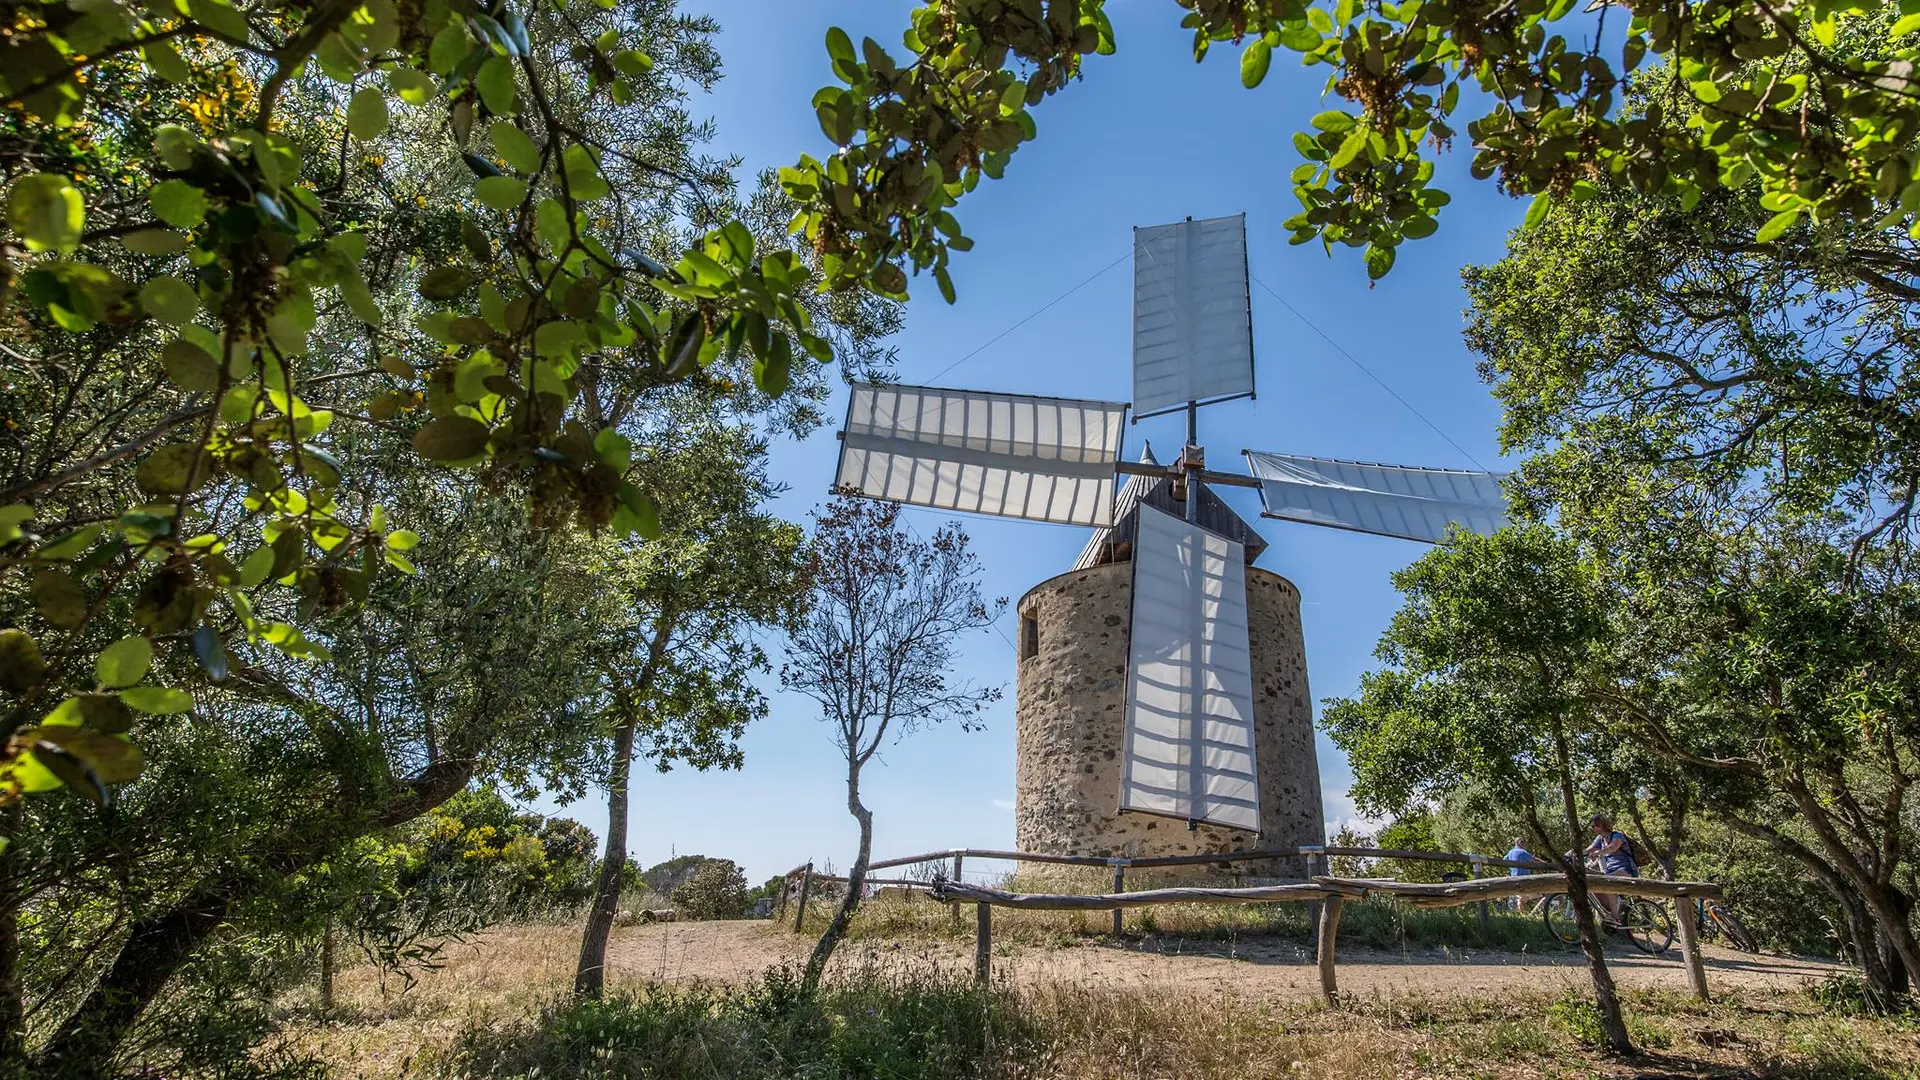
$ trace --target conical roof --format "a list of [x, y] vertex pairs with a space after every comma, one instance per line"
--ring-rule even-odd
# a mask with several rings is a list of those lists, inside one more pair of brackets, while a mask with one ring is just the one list
[[[1183, 500], [1175, 498], [1173, 478], [1130, 474], [1115, 495], [1114, 525], [1097, 529], [1071, 569], [1078, 570], [1118, 561], [1129, 561], [1136, 532], [1140, 505], [1144, 503], [1183, 520], [1186, 512]], [[1266, 540], [1209, 487], [1201, 484], [1197, 523], [1212, 532], [1245, 545], [1247, 563], [1251, 565], [1267, 546]], [[1140, 464], [1159, 465], [1149, 444], [1143, 448]]]

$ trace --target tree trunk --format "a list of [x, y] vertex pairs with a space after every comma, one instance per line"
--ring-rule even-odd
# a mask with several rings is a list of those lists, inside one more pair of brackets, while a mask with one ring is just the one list
[[334, 984], [335, 964], [335, 948], [333, 919], [329, 915], [324, 926], [321, 947], [321, 965], [319, 995], [320, 999], [320, 1009], [323, 1017], [331, 1017], [335, 1006]]
[[1881, 931], [1873, 911], [1850, 880], [1816, 852], [1771, 826], [1741, 818], [1736, 814], [1723, 811], [1723, 818], [1736, 832], [1765, 842], [1772, 848], [1805, 866], [1830, 894], [1845, 918], [1850, 945], [1868, 985], [1882, 1007], [1889, 1008], [1905, 996], [1908, 986], [1907, 973], [1891, 943]]
[[135, 924], [111, 967], [82, 1002], [53, 1035], [38, 1058], [40, 1072], [67, 1080], [93, 1080], [114, 1075], [113, 1058], [120, 1044], [148, 1004], [222, 923], [244, 887], [238, 881], [224, 880], [202, 888], [164, 914]]
[[583, 936], [574, 989], [576, 998], [599, 998], [604, 990], [607, 946], [616, 917], [625, 875], [629, 821], [629, 788], [636, 724], [631, 716], [615, 729], [612, 762], [608, 779], [608, 823], [604, 854]]
[[17, 798], [0, 816], [0, 834], [9, 845], [6, 851], [0, 853], [0, 1079], [26, 1076], [27, 1064], [24, 993], [19, 970], [19, 902], [14, 869], [16, 860], [11, 844], [19, 835], [23, 821], [23, 810]]
[[847, 875], [846, 890], [828, 927], [817, 944], [807, 963], [803, 980], [803, 993], [811, 995], [817, 988], [829, 959], [848, 930], [853, 915], [859, 903], [870, 860], [872, 833], [872, 814], [861, 802], [859, 794], [859, 766], [853, 763], [850, 767], [848, 781], [848, 809], [859, 825], [859, 839], [857, 856]]
[[1581, 943], [1593, 983], [1603, 1031], [1610, 1050], [1619, 1054], [1631, 1054], [1634, 1049], [1621, 1012], [1616, 986], [1606, 963], [1603, 940], [1594, 913], [1580, 840], [1583, 834], [1572, 777], [1571, 758], [1563, 726], [1555, 725], [1556, 752], [1564, 822], [1569, 836], [1574, 838], [1574, 848], [1569, 857], [1555, 856], [1563, 864], [1568, 877], [1569, 895], [1580, 931]]

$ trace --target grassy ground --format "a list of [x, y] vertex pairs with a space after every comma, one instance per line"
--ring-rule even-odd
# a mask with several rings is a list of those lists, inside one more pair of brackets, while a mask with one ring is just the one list
[[[846, 972], [814, 1003], [799, 998], [792, 971], [775, 970], [749, 987], [626, 986], [602, 1003], [578, 1007], [551, 999], [514, 1008], [457, 1009], [404, 1046], [388, 1043], [406, 1075], [458, 1078], [749, 1080], [888, 1078], [931, 1080], [1093, 1080], [1097, 1078], [1208, 1080], [1249, 1077], [1741, 1077], [1862, 1078], [1920, 1076], [1920, 1023], [1910, 1019], [1868, 1019], [1824, 1009], [1805, 993], [1733, 997], [1708, 1005], [1675, 996], [1629, 994], [1627, 1004], [1642, 1056], [1619, 1060], [1598, 1051], [1598, 1017], [1584, 999], [1569, 995], [1521, 994], [1494, 1000], [1416, 997], [1353, 1001], [1340, 1008], [1161, 992], [1153, 988], [995, 985], [982, 991], [963, 978], [927, 971], [871, 968]], [[308, 1034], [307, 1047], [323, 1052], [350, 1024]]]

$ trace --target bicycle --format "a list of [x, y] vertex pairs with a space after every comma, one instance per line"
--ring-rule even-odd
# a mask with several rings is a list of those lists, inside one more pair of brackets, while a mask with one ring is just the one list
[[[1650, 955], [1658, 956], [1670, 951], [1675, 935], [1674, 921], [1664, 905], [1641, 897], [1619, 896], [1619, 922], [1609, 923], [1596, 903], [1596, 917], [1600, 918], [1603, 932], [1625, 932], [1636, 947]], [[1563, 893], [1549, 896], [1542, 906], [1543, 920], [1556, 938], [1569, 945], [1580, 943], [1580, 931], [1570, 895]]]
[[1695, 918], [1702, 938], [1709, 940], [1723, 935], [1730, 945], [1737, 950], [1752, 953], [1760, 953], [1760, 948], [1755, 938], [1718, 900], [1702, 899], [1696, 903]]

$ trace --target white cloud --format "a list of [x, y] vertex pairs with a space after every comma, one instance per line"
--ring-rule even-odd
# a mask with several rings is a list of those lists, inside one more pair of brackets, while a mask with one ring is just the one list
[[1370, 818], [1360, 813], [1351, 798], [1349, 789], [1328, 789], [1323, 796], [1323, 810], [1326, 832], [1329, 837], [1335, 834], [1343, 825], [1363, 833], [1373, 833], [1389, 822], [1385, 819]]
[[990, 800], [990, 805], [997, 809], [1005, 811], [1011, 811], [1015, 809], [1015, 804], [1013, 800], [1001, 798], [995, 798]]

